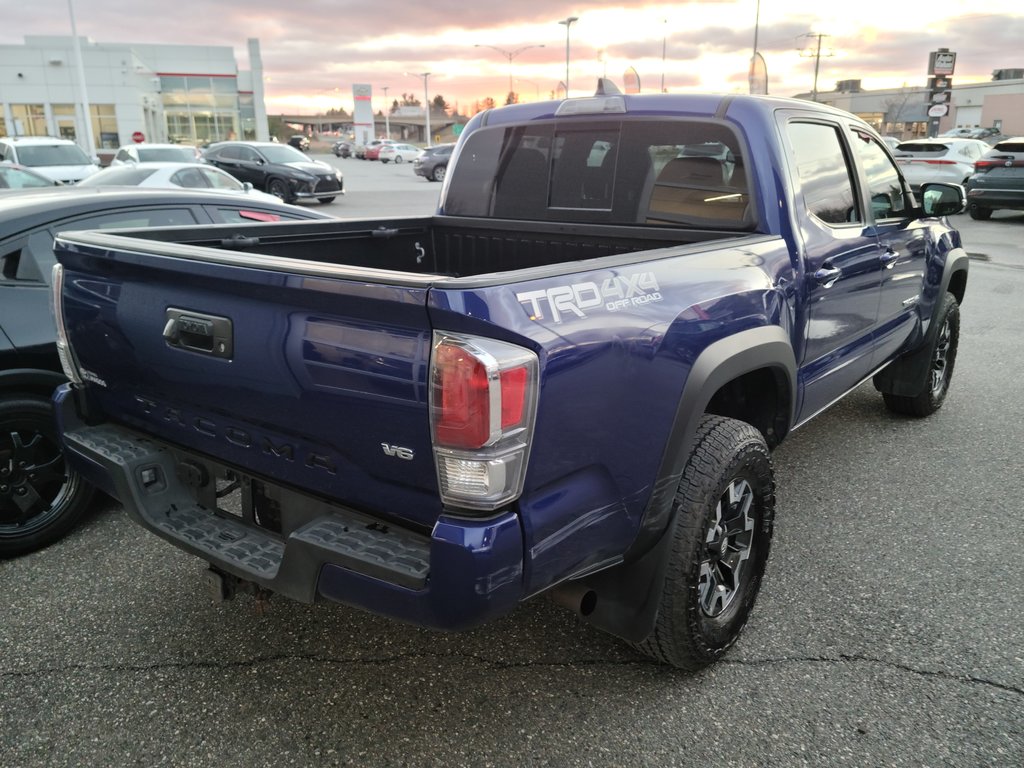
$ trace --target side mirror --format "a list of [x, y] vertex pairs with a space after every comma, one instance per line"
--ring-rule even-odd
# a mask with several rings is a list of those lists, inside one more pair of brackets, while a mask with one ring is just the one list
[[944, 216], [962, 213], [966, 207], [966, 197], [963, 187], [959, 185], [946, 183], [926, 183], [922, 185], [920, 194], [922, 209], [926, 216]]
[[92, 164], [99, 166], [101, 165], [101, 160], [99, 156], [97, 155], [93, 155], [91, 159]]
[[242, 186], [245, 193], [248, 193], [252, 191], [254, 187], [251, 182], [243, 182]]

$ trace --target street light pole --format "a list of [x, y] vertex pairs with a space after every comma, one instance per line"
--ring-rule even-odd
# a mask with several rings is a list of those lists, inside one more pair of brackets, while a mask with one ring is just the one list
[[508, 51], [496, 46], [480, 44], [475, 44], [474, 47], [482, 47], [489, 48], [499, 53], [508, 59], [509, 93], [514, 93], [512, 67], [513, 59], [523, 52], [532, 48], [541, 48], [546, 47], [544, 44], [524, 46], [512, 51]]
[[390, 87], [388, 86], [382, 86], [385, 98], [385, 108], [384, 110], [386, 126], [386, 138], [390, 140], [389, 114], [390, 108], [387, 102], [387, 93]]
[[566, 71], [565, 86], [566, 98], [569, 98], [569, 81], [570, 59], [570, 30], [571, 24], [579, 20], [578, 17], [570, 16], [563, 20], [560, 20], [558, 23], [566, 26]]
[[428, 79], [431, 73], [427, 72], [419, 75], [423, 78], [424, 86], [424, 98], [425, 120], [425, 140], [428, 148], [431, 144], [430, 107], [428, 92]]
[[68, 8], [70, 20], [79, 86], [80, 101], [83, 112], [83, 116], [87, 153], [91, 159], [96, 153], [96, 148], [92, 123], [90, 103], [88, 98], [84, 67], [80, 42], [77, 32], [72, 0], [68, 0]]

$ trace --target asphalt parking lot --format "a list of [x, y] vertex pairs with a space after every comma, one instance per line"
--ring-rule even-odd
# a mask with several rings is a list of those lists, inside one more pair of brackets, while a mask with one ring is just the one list
[[[341, 606], [302, 606], [276, 597], [262, 614], [248, 597], [213, 605], [202, 584], [202, 564], [134, 526], [115, 502], [100, 503], [81, 530], [42, 552], [0, 564], [0, 766], [171, 766], [1019, 766], [1024, 764], [1024, 579], [1019, 544], [1024, 538], [1024, 503], [1015, 488], [1024, 473], [1024, 354], [1024, 215], [1003, 213], [984, 223], [956, 216], [972, 261], [956, 373], [945, 408], [926, 421], [891, 417], [869, 384], [791, 436], [775, 454], [780, 506], [773, 551], [759, 602], [744, 636], [723, 663], [695, 677], [662, 668], [541, 599], [478, 631], [447, 635], [409, 627]], [[320, 208], [339, 217], [431, 213], [441, 187], [413, 175], [410, 167], [329, 158], [346, 172], [347, 196]]]

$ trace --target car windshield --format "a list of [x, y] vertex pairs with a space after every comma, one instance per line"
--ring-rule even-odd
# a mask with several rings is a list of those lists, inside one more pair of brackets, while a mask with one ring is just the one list
[[276, 146], [264, 146], [259, 149], [270, 163], [280, 163], [284, 164], [298, 162], [309, 162], [308, 157], [295, 148], [288, 145], [280, 145]]
[[138, 150], [140, 162], [194, 162], [196, 158], [195, 150], [190, 147], [183, 146], [181, 147], [139, 147]]
[[89, 165], [91, 161], [81, 148], [73, 144], [66, 145], [47, 145], [27, 146], [23, 145], [18, 147], [18, 161], [24, 165], [37, 166]]
[[53, 182], [46, 178], [36, 174], [8, 166], [0, 165], [0, 189], [17, 189], [52, 186]]
[[77, 186], [134, 186], [139, 184], [155, 172], [156, 168], [148, 168], [132, 166], [120, 166], [106, 169], [78, 183]]

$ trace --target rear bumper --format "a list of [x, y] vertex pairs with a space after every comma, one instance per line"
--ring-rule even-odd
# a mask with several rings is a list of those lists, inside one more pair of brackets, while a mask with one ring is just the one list
[[66, 459], [88, 479], [121, 501], [129, 515], [139, 524], [178, 547], [238, 577], [303, 602], [337, 601], [422, 626], [444, 629], [467, 629], [511, 610], [523, 596], [523, 536], [517, 517], [509, 512], [484, 521], [441, 516], [429, 536], [383, 524], [353, 510], [335, 506], [284, 536], [197, 503], [181, 468], [181, 450], [161, 444], [127, 428], [112, 424], [86, 425], [79, 420], [70, 386], [61, 386], [54, 397]]

